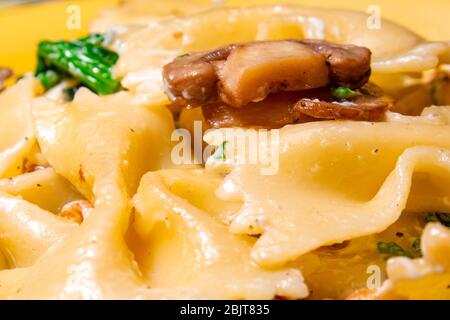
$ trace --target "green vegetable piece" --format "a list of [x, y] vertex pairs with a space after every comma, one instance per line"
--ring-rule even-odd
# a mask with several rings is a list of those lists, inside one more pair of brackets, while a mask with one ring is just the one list
[[40, 81], [43, 86], [44, 86], [45, 90], [48, 90], [53, 87], [60, 83], [63, 80], [64, 76], [63, 74], [53, 69], [48, 69], [38, 74], [37, 77]]
[[422, 256], [421, 247], [421, 240], [420, 238], [416, 238], [413, 242], [411, 246], [412, 246], [413, 249], [417, 252], [419, 256]]
[[355, 97], [357, 94], [357, 92], [347, 87], [342, 87], [342, 86], [332, 90], [332, 95], [338, 99], [347, 99]]
[[[82, 84], [99, 94], [110, 94], [121, 90], [120, 80], [115, 78], [112, 73], [112, 68], [119, 58], [118, 54], [102, 47], [104, 40], [104, 36], [100, 34], [91, 34], [93, 35], [70, 42], [68, 41], [43, 41], [38, 44], [38, 65], [36, 71], [36, 75], [44, 85], [48, 89], [60, 82], [65, 77], [71, 77], [76, 79]], [[45, 74], [52, 70], [52, 81], [48, 81], [44, 84]], [[55, 77], [58, 73], [59, 77]]]
[[222, 142], [222, 143], [218, 148], [214, 154], [214, 156], [213, 154], [214, 159], [225, 161], [226, 159], [226, 145], [230, 142], [226, 140]]
[[400, 256], [404, 256], [409, 258], [413, 258], [412, 254], [409, 252], [405, 250], [396, 243], [394, 242], [380, 242], [378, 243], [377, 244], [377, 249], [379, 253], [383, 255], [385, 260], [386, 260], [391, 257]]

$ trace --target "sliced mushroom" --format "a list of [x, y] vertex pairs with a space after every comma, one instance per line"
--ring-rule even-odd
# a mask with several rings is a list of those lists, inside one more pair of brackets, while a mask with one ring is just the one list
[[336, 44], [326, 41], [320, 40], [306, 39], [301, 42], [308, 45], [317, 52], [325, 56], [330, 67], [330, 81], [334, 84], [347, 87], [354, 89], [363, 86], [369, 79], [371, 72], [370, 66], [371, 58], [371, 53], [369, 49], [353, 45], [345, 44]]
[[299, 100], [293, 110], [316, 119], [331, 120], [337, 120], [341, 119], [367, 121], [378, 121], [382, 119], [386, 111], [392, 107], [393, 103], [392, 99], [383, 94], [380, 88], [372, 84], [367, 84], [356, 91], [357, 95], [353, 98], [346, 100], [337, 101], [330, 97], [326, 99], [310, 98], [303, 98]]
[[215, 64], [219, 80], [218, 90], [221, 100], [234, 107], [242, 107], [253, 101], [263, 100], [268, 94], [283, 91], [298, 91], [326, 86], [329, 80], [328, 76], [329, 72], [325, 57], [313, 50], [308, 46], [301, 43], [290, 41], [280, 41], [276, 42], [255, 42], [235, 48], [224, 63]]
[[217, 98], [216, 85], [218, 78], [214, 66], [211, 62], [216, 61], [225, 60], [234, 48], [234, 44], [229, 46], [208, 52], [203, 52], [183, 55], [177, 58], [172, 62], [164, 66], [163, 71], [163, 77], [166, 88], [166, 92], [171, 100], [193, 101], [197, 103], [202, 103]]
[[341, 45], [319, 40], [280, 40], [276, 41], [252, 42], [236, 45], [234, 44], [211, 51], [191, 54], [177, 58], [172, 62], [164, 66], [163, 73], [167, 94], [172, 101], [177, 101], [194, 106], [213, 101], [220, 100], [233, 107], [241, 107], [249, 103], [264, 99], [269, 94], [274, 92], [310, 89], [326, 86], [328, 83], [356, 88], [362, 86], [368, 79], [370, 75], [370, 49], [351, 45]]
[[201, 107], [206, 122], [213, 128], [232, 127], [252, 127], [279, 128], [289, 124], [301, 123], [322, 120], [340, 119], [374, 121], [381, 120], [384, 114], [392, 105], [392, 100], [383, 94], [379, 88], [372, 84], [368, 84], [357, 90], [356, 97], [346, 100], [337, 100], [332, 94], [332, 88], [328, 87], [292, 92], [282, 92], [270, 94], [264, 101], [250, 103], [244, 108], [234, 108], [220, 101], [206, 104]]
[[294, 110], [295, 105], [302, 95], [301, 92], [281, 92], [269, 95], [265, 100], [248, 104], [245, 108], [234, 108], [220, 101], [203, 105], [202, 110], [205, 120], [212, 128], [235, 127], [250, 127], [275, 128], [280, 128], [288, 124], [300, 123], [312, 121], [315, 119]]

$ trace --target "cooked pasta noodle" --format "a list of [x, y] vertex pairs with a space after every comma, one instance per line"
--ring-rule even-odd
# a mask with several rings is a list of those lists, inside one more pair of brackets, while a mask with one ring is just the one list
[[[105, 11], [93, 25], [93, 31], [106, 32], [106, 46], [119, 55], [110, 79], [121, 78], [120, 92], [105, 95], [94, 93], [95, 86], [84, 87], [65, 73], [63, 82], [44, 93], [43, 80], [30, 74], [0, 92], [0, 299], [247, 299], [302, 298], [450, 299], [450, 231], [445, 226], [450, 209], [450, 106], [446, 106], [449, 85], [442, 69], [450, 50], [449, 42], [430, 42], [394, 23], [384, 20], [382, 30], [366, 30], [366, 14], [349, 11], [306, 8], [296, 6], [214, 7], [204, 4], [190, 5], [178, 0], [167, 6], [160, 2], [151, 12], [142, 11], [140, 2]], [[388, 99], [378, 122], [347, 118], [302, 118], [276, 129], [262, 131], [270, 141], [262, 144], [253, 142], [255, 127], [211, 129], [203, 111], [193, 105], [178, 111], [168, 79], [161, 77], [162, 67], [178, 56], [237, 43], [302, 38], [331, 41], [335, 47], [345, 43], [367, 47], [372, 53], [370, 80], [403, 103], [386, 112], [391, 105]], [[177, 165], [174, 160], [174, 133], [177, 125], [185, 134], [201, 135], [193, 144], [213, 152], [204, 162]], [[229, 111], [231, 122], [236, 106], [222, 100], [222, 64], [229, 62], [220, 50], [214, 52], [210, 70], [219, 73], [220, 80], [213, 77], [215, 101]], [[369, 265], [382, 268], [378, 287], [366, 289]], [[295, 44], [314, 58], [320, 55], [316, 45], [329, 45], [329, 41]], [[403, 251], [383, 259], [376, 247], [384, 243]], [[342, 96], [325, 107], [348, 108], [359, 106]], [[340, 94], [365, 95], [364, 87], [341, 88]], [[426, 99], [401, 98], [400, 90], [429, 95]], [[423, 72], [432, 69], [434, 74], [428, 83]], [[65, 95], [70, 88], [76, 90], [72, 101]], [[434, 213], [434, 220], [426, 225], [427, 213]], [[356, 47], [337, 47], [351, 52]], [[245, 162], [255, 156], [260, 162]], [[274, 164], [265, 157], [276, 156]], [[206, 88], [194, 88], [204, 95]], [[191, 151], [191, 140], [184, 151]], [[279, 42], [268, 42], [267, 48]]]

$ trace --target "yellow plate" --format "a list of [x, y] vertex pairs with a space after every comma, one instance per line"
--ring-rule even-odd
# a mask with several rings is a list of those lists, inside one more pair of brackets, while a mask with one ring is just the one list
[[[116, 5], [120, 0], [75, 0], [70, 1], [54, 1], [37, 4], [23, 5], [0, 9], [0, 42], [2, 46], [0, 53], [0, 66], [8, 66], [14, 68], [17, 75], [34, 69], [37, 43], [43, 39], [70, 39], [78, 37], [87, 33], [90, 21], [95, 18], [101, 8]], [[381, 10], [382, 17], [393, 20], [404, 25], [431, 40], [450, 40], [449, 18], [450, 14], [450, 1], [446, 0], [357, 0], [252, 0], [227, 0], [222, 2], [233, 5], [246, 4], [297, 4], [330, 8], [337, 7], [362, 11], [366, 11], [369, 5], [376, 4]], [[78, 5], [80, 9], [81, 24], [80, 29], [69, 29], [66, 24], [70, 15], [67, 11], [71, 5]], [[146, 0], [149, 6], [159, 7], [172, 0]], [[184, 0], [184, 5], [188, 2], [212, 2], [207, 0]]]
[[[46, 2], [38, 4], [29, 4], [10, 7], [0, 10], [0, 41], [1, 45], [0, 60], [0, 66], [5, 66], [12, 67], [15, 71], [17, 75], [34, 69], [35, 63], [36, 48], [39, 41], [45, 39], [69, 39], [78, 37], [87, 33], [89, 28], [89, 23], [96, 17], [99, 9], [116, 4], [117, 0], [80, 0], [76, 1], [64, 1]], [[78, 5], [80, 9], [80, 29], [69, 29], [67, 26], [67, 20], [71, 14], [66, 12], [71, 5]]]

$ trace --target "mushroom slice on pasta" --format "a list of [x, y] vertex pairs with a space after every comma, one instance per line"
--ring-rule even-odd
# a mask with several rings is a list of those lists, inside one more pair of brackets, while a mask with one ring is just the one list
[[299, 91], [324, 87], [329, 84], [349, 87], [355, 89], [361, 87], [367, 82], [370, 75], [370, 59], [371, 53], [369, 49], [352, 45], [345, 45], [316, 40], [296, 40], [292, 39], [277, 41], [258, 41], [236, 44], [230, 44], [224, 47], [209, 51], [189, 54], [177, 58], [163, 67], [163, 74], [166, 92], [170, 99], [175, 101], [182, 100], [191, 105], [196, 105], [219, 98], [225, 103], [233, 107], [243, 107], [252, 102], [264, 100], [270, 93], [285, 91]]
[[[377, 121], [384, 120], [386, 112], [392, 105], [392, 99], [387, 96], [375, 85], [369, 83], [354, 91], [355, 97], [344, 99], [338, 99], [332, 95], [332, 88], [328, 87], [294, 92], [280, 92], [271, 94], [264, 100], [249, 104], [242, 108], [235, 108], [219, 101], [202, 104], [201, 112], [206, 123], [212, 128], [245, 127], [279, 128], [291, 124], [309, 122], [317, 120], [330, 120], [334, 119], [341, 120]], [[185, 123], [180, 121], [181, 125]]]

